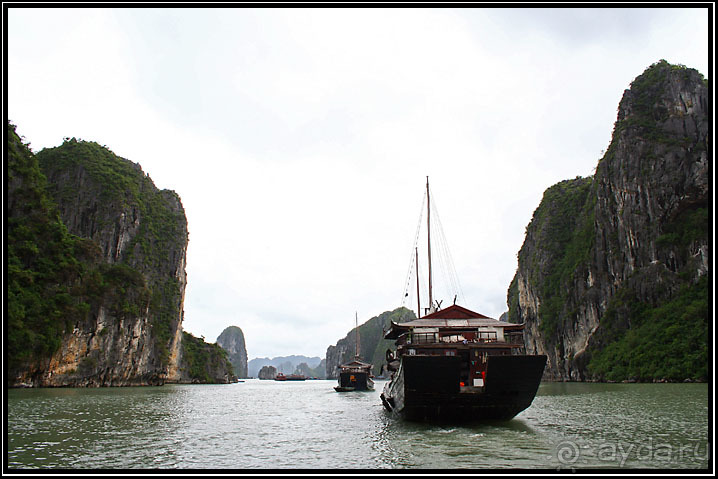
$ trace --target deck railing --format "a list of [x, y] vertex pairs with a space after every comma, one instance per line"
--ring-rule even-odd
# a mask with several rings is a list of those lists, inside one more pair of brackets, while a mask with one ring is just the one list
[[[440, 333], [413, 333], [400, 336], [397, 343], [399, 345], [409, 344], [418, 345], [432, 344], [471, 343], [489, 343], [498, 341], [498, 335], [496, 331], [480, 331], [467, 334], [447, 334], [442, 336]], [[523, 338], [522, 333], [506, 333], [504, 337], [504, 342], [513, 343], [523, 343]]]

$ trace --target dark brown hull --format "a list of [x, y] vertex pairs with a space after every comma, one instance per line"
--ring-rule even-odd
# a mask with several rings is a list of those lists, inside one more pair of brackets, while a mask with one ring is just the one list
[[337, 392], [356, 391], [374, 391], [374, 383], [370, 376], [370, 374], [365, 372], [341, 372], [338, 380], [339, 384], [335, 389]]
[[400, 367], [391, 382], [387, 384], [381, 396], [385, 408], [409, 420], [476, 421], [511, 419], [530, 406], [536, 394], [547, 359], [545, 355], [508, 355], [489, 357], [486, 373], [485, 386], [481, 388], [460, 387], [460, 373], [461, 363], [459, 357], [425, 356], [404, 356]]

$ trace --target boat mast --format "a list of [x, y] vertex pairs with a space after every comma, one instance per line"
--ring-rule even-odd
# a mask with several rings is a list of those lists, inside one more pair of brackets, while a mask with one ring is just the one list
[[429, 298], [429, 313], [433, 312], [433, 307], [432, 280], [431, 248], [430, 221], [430, 207], [429, 184], [428, 175], [427, 180], [426, 186], [427, 192], [427, 226], [428, 248], [428, 276]]
[[355, 357], [359, 359], [359, 340], [358, 319], [358, 315], [356, 311], [355, 314], [355, 320], [356, 336]]
[[420, 290], [419, 278], [418, 247], [415, 248], [416, 274], [417, 299], [417, 318], [418, 320], [421, 316]]

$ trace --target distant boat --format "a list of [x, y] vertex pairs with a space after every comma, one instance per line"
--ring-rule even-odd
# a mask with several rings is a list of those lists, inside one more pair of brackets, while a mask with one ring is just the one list
[[361, 361], [359, 351], [359, 341], [358, 318], [356, 320], [356, 334], [355, 359], [340, 366], [340, 372], [338, 381], [339, 385], [334, 388], [336, 392], [364, 391], [373, 391], [374, 387], [372, 368], [372, 364], [366, 363]]
[[302, 381], [306, 380], [306, 377], [302, 375], [294, 374], [286, 375], [286, 376], [282, 373], [280, 371], [274, 379], [276, 381]]
[[334, 388], [337, 392], [360, 391], [374, 391], [374, 384], [371, 371], [372, 365], [356, 359], [340, 366], [339, 385]]
[[[468, 421], [498, 419], [507, 421], [531, 405], [537, 391], [547, 360], [547, 355], [529, 355], [524, 352], [523, 331], [524, 325], [498, 321], [455, 304], [442, 310], [432, 296], [431, 257], [431, 238], [429, 233], [429, 307], [423, 317], [419, 314], [416, 320], [400, 323], [392, 323], [383, 338], [396, 340], [397, 351], [387, 350], [388, 369], [392, 372], [390, 381], [386, 384], [380, 397], [385, 408], [409, 420], [453, 420]], [[427, 201], [429, 201], [429, 184], [427, 179]], [[417, 300], [419, 286], [417, 273]]]

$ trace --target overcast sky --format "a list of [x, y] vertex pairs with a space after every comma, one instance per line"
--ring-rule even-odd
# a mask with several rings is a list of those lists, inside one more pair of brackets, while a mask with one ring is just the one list
[[354, 327], [355, 312], [360, 322], [403, 305], [416, 310], [415, 298], [402, 304], [427, 177], [461, 287], [460, 305], [495, 318], [507, 310], [506, 297], [526, 228], [546, 188], [562, 180], [591, 174], [609, 143], [620, 97], [636, 76], [660, 59], [694, 68], [709, 77], [708, 9], [495, 9], [491, 8], [303, 9], [72, 9], [12, 8], [7, 11], [7, 115], [34, 151], [60, 145], [66, 136], [95, 141], [141, 166], [159, 188], [176, 190], [182, 200], [190, 227], [184, 330], [213, 342], [228, 325], [244, 330], [249, 358], [300, 354], [320, 357]]

